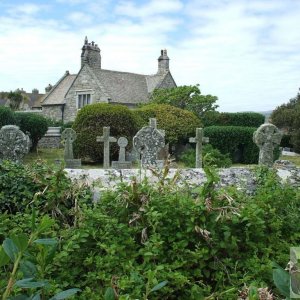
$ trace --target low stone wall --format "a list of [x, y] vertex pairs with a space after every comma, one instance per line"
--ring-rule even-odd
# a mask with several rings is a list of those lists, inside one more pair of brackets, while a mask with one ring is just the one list
[[[107, 169], [90, 169], [86, 170], [80, 169], [66, 169], [67, 172], [71, 179], [76, 180], [83, 181], [91, 185], [97, 186], [99, 188], [114, 188], [118, 183], [125, 182], [131, 182], [134, 177], [138, 181], [140, 181], [147, 177], [148, 181], [154, 183], [159, 181], [159, 177], [153, 175], [153, 174], [150, 170], [128, 169], [119, 170]], [[229, 168], [227, 169], [219, 169], [218, 174], [219, 172], [220, 180], [219, 187], [234, 186], [248, 193], [252, 193], [256, 187], [256, 182], [253, 169], [247, 168]], [[174, 184], [180, 187], [196, 187], [204, 184], [207, 179], [203, 169], [170, 169], [167, 179], [177, 178]], [[288, 181], [293, 185], [300, 186], [300, 168], [289, 168], [281, 167], [276, 169], [278, 176], [284, 181]]]
[[39, 141], [38, 146], [40, 148], [62, 148], [61, 139], [60, 127], [49, 127], [47, 132], [43, 138]]

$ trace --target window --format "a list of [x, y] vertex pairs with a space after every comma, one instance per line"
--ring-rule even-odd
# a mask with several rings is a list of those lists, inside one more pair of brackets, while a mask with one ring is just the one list
[[78, 101], [77, 105], [78, 109], [80, 109], [85, 106], [91, 103], [91, 94], [78, 94]]

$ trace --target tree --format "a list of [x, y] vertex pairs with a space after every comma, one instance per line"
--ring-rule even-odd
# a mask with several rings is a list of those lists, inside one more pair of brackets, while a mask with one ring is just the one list
[[13, 110], [17, 110], [19, 109], [22, 102], [27, 103], [28, 103], [29, 99], [24, 92], [22, 94], [22, 91], [18, 89], [17, 90], [13, 92], [14, 91], [6, 92], [2, 92], [0, 93], [0, 97], [7, 100], [7, 103], [9, 107]]
[[199, 88], [199, 84], [192, 86], [182, 86], [166, 89], [155, 89], [152, 94], [150, 100], [151, 103], [162, 104], [167, 104], [183, 109], [191, 111], [196, 114], [199, 118], [203, 118], [207, 112], [215, 111], [219, 106], [215, 104], [218, 99], [216, 96], [208, 95], [202, 95]]
[[298, 93], [296, 97], [290, 99], [288, 103], [282, 105], [277, 107], [272, 113], [270, 117], [271, 122], [291, 136], [291, 142], [296, 152], [300, 152], [300, 93]]

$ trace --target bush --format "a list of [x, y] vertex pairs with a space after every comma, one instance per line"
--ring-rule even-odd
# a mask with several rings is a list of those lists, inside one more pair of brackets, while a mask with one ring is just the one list
[[137, 120], [140, 128], [149, 124], [149, 118], [156, 118], [157, 120], [158, 128], [166, 131], [166, 142], [172, 144], [172, 145], [187, 142], [188, 138], [195, 135], [195, 130], [197, 127], [201, 127], [201, 121], [196, 115], [191, 112], [170, 105], [162, 104], [150, 104], [143, 107], [134, 111]]
[[[202, 156], [203, 166], [209, 166], [210, 164], [216, 167], [221, 168], [226, 168], [231, 166], [232, 162], [230, 158], [228, 153], [226, 154], [222, 154], [218, 149], [214, 149], [211, 145], [204, 145], [203, 148]], [[183, 162], [184, 163], [186, 167], [195, 168], [196, 153], [195, 149], [191, 148], [182, 153], [179, 157], [179, 160]], [[205, 160], [206, 155], [210, 155], [209, 160]]]
[[[74, 150], [75, 156], [82, 158], [84, 160], [91, 160], [94, 162], [102, 161], [103, 157], [103, 143], [96, 142], [96, 138], [103, 135], [103, 127], [110, 127], [110, 135], [116, 138], [122, 137], [122, 136], [127, 138], [130, 144], [132, 144], [132, 139], [138, 130], [136, 120], [131, 110], [129, 110], [126, 106], [120, 105], [114, 105], [103, 103], [98, 103], [84, 106], [78, 113], [72, 128], [77, 132], [77, 138], [74, 144]], [[117, 143], [112, 143], [110, 149], [111, 157], [116, 159], [119, 148]]]
[[14, 112], [9, 108], [4, 106], [0, 106], [0, 130], [2, 126], [9, 125], [14, 125], [16, 124], [16, 120]]
[[205, 117], [203, 120], [204, 126], [208, 127], [209, 126], [232, 126], [253, 127], [258, 127], [265, 122], [265, 116], [259, 113], [249, 112], [242, 113], [214, 112], [210, 112], [205, 115]]
[[256, 128], [250, 127], [226, 126], [213, 126], [204, 128], [204, 133], [206, 137], [209, 137], [209, 142], [214, 148], [219, 149], [221, 153], [225, 154], [229, 153], [230, 157], [233, 162], [253, 164], [258, 162], [259, 153], [259, 149], [253, 141], [253, 134]]
[[44, 136], [48, 129], [47, 120], [42, 116], [38, 114], [34, 113], [16, 113], [16, 117], [17, 123], [20, 128], [24, 133], [29, 135], [30, 138], [32, 143], [30, 151], [36, 151], [38, 143], [39, 140]]
[[293, 148], [293, 145], [291, 143], [291, 135], [289, 134], [283, 134], [281, 141], [280, 146], [283, 147]]

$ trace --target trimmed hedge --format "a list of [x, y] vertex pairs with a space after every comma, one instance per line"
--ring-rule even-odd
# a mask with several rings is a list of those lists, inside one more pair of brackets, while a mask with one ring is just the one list
[[17, 124], [24, 133], [29, 135], [32, 143], [30, 151], [35, 151], [37, 147], [38, 143], [39, 140], [44, 136], [48, 129], [48, 126], [46, 118], [41, 115], [34, 113], [19, 113], [19, 112], [15, 114], [16, 118]]
[[258, 127], [265, 122], [265, 116], [259, 113], [251, 112], [240, 113], [216, 112], [210, 112], [205, 115], [205, 117], [203, 120], [204, 126], [231, 126], [254, 127]]
[[175, 144], [187, 142], [188, 138], [195, 135], [195, 129], [202, 126], [200, 119], [193, 113], [189, 111], [178, 108], [170, 105], [162, 104], [151, 104], [135, 110], [134, 113], [138, 122], [139, 128], [140, 128], [149, 124], [149, 118], [156, 118], [157, 120], [158, 128], [166, 131], [166, 142], [171, 144]]
[[209, 137], [210, 143], [213, 147], [218, 149], [223, 154], [229, 153], [231, 158], [233, 162], [253, 164], [258, 162], [259, 150], [252, 140], [254, 131], [257, 129], [253, 127], [224, 126], [212, 126], [210, 127], [204, 128], [204, 133], [206, 137]]
[[16, 120], [14, 112], [9, 108], [4, 106], [0, 106], [0, 129], [2, 126], [9, 125], [14, 125], [16, 124]]
[[[115, 105], [104, 103], [96, 103], [94, 104], [88, 105], [82, 108], [79, 112], [72, 127], [77, 132], [77, 138], [74, 144], [74, 152], [76, 157], [80, 157], [84, 161], [88, 161], [99, 162], [103, 160], [103, 143], [96, 142], [96, 138], [103, 135], [103, 127], [108, 126], [110, 127], [110, 135], [117, 138], [122, 136], [127, 138], [129, 142], [129, 146], [132, 142], [132, 139], [138, 130], [137, 123], [134, 114], [126, 106], [120, 105]], [[110, 149], [111, 158], [117, 158], [118, 148], [119, 150], [117, 143], [112, 143]]]

